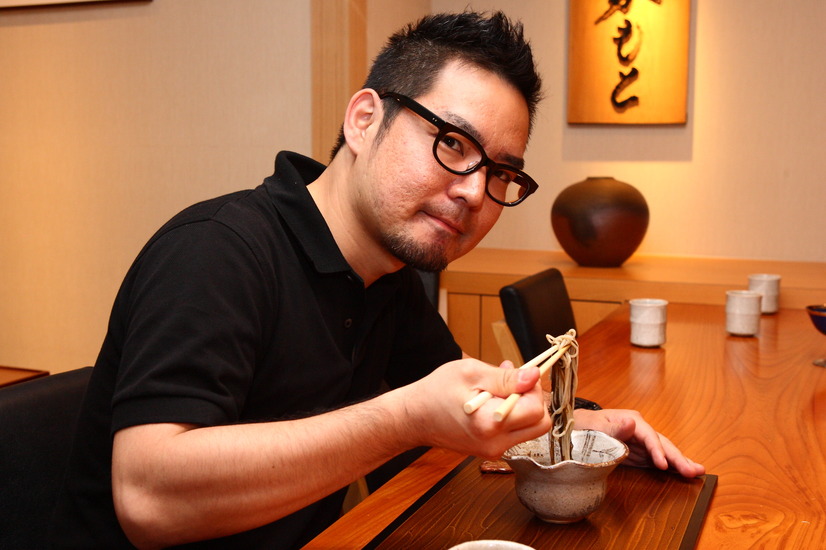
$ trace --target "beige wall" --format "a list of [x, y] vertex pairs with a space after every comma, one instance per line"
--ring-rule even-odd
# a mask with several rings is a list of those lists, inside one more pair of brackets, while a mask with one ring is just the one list
[[433, 11], [462, 10], [467, 4], [477, 9], [499, 8], [523, 21], [544, 78], [546, 96], [526, 159], [526, 170], [540, 183], [540, 190], [524, 204], [504, 214], [482, 246], [533, 249], [560, 249], [549, 226], [550, 205], [565, 186], [591, 176], [611, 176], [637, 186], [647, 198], [651, 212], [650, 229], [639, 251], [649, 253], [813, 261], [826, 261], [826, 153], [826, 35], [821, 28], [826, 16], [826, 1], [806, 0], [781, 5], [771, 0], [693, 0], [688, 123], [685, 127], [570, 127], [566, 124], [567, 0], [432, 0]]
[[379, 51], [384, 45], [388, 37], [408, 23], [415, 21], [429, 13], [431, 0], [406, 0], [402, 1], [386, 0], [367, 0], [367, 7], [368, 11], [366, 45], [368, 67]]
[[312, 7], [312, 48], [313, 68], [312, 75], [313, 111], [312, 156], [321, 162], [328, 162], [332, 144], [337, 141], [341, 125], [341, 116], [353, 95], [364, 83], [369, 66], [388, 36], [402, 26], [429, 13], [430, 0], [409, 0], [391, 3], [387, 0], [309, 0]]
[[[311, 152], [310, 2], [289, 0], [156, 0], [148, 2], [0, 11], [0, 363], [59, 371], [92, 363], [99, 349], [114, 295], [129, 264], [151, 233], [175, 212], [199, 199], [254, 185], [271, 172], [274, 153], [281, 148]], [[564, 120], [567, 0], [471, 1], [474, 8], [500, 7], [524, 21], [545, 79], [546, 92], [527, 159], [528, 169], [542, 185], [539, 193], [517, 209], [507, 210], [483, 246], [557, 250], [548, 222], [550, 204], [562, 188], [589, 175], [610, 175], [635, 185], [647, 196], [652, 213], [651, 228], [640, 250], [652, 253], [826, 261], [826, 219], [820, 211], [826, 202], [824, 136], [826, 106], [821, 98], [826, 82], [826, 39], [818, 26], [826, 17], [826, 2], [801, 0], [782, 10], [768, 0], [694, 0], [688, 126], [672, 128], [568, 127]], [[367, 1], [367, 58], [371, 60], [389, 32], [429, 10], [463, 10], [468, 0]]]
[[230, 191], [254, 186], [271, 173], [274, 156], [279, 148], [310, 152], [310, 3], [287, 0], [157, 0], [142, 2], [0, 11], [0, 342], [0, 364], [60, 371], [93, 363], [102, 340], [112, 302], [123, 275], [145, 241], [169, 217], [190, 203]]

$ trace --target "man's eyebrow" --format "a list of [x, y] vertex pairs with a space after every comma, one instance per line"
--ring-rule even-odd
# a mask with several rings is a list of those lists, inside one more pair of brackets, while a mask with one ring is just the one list
[[444, 114], [444, 120], [463, 130], [475, 138], [480, 143], [482, 143], [482, 137], [474, 125], [458, 114], [449, 111]]
[[508, 154], [504, 154], [503, 157], [506, 162], [504, 163], [520, 170], [524, 169], [524, 159]]
[[[444, 114], [444, 120], [463, 130], [472, 136], [481, 144], [483, 143], [482, 137], [474, 125], [459, 115], [452, 112], [448, 112]], [[506, 164], [511, 166], [520, 170], [524, 169], [524, 159], [506, 153], [501, 156], [504, 162], [499, 164]]]

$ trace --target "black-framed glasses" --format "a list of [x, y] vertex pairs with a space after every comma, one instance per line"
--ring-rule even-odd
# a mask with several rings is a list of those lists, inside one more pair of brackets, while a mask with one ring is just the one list
[[379, 93], [381, 99], [392, 99], [434, 125], [438, 130], [432, 149], [434, 157], [441, 166], [453, 174], [462, 175], [470, 174], [484, 167], [487, 167], [486, 194], [497, 203], [506, 206], [515, 206], [523, 201], [538, 189], [538, 184], [524, 172], [512, 166], [495, 162], [490, 159], [479, 142], [466, 131], [445, 121], [409, 97], [393, 92]]

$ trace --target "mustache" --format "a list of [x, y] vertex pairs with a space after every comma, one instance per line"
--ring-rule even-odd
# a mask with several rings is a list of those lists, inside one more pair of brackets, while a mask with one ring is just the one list
[[463, 233], [468, 229], [468, 220], [471, 215], [470, 211], [459, 204], [453, 203], [441, 204], [434, 205], [426, 205], [424, 211], [429, 215], [444, 221], [448, 223]]

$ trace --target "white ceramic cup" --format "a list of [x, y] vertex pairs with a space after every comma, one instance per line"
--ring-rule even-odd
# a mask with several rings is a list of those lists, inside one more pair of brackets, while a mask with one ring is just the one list
[[661, 299], [642, 298], [629, 300], [631, 331], [630, 338], [631, 344], [642, 347], [657, 347], [663, 345], [666, 340], [666, 322], [668, 301]]
[[748, 276], [749, 284], [749, 290], [759, 292], [762, 296], [761, 313], [768, 314], [776, 313], [778, 309], [778, 304], [781, 276], [776, 274], [752, 274]]
[[740, 336], [753, 336], [758, 333], [760, 321], [762, 296], [759, 292], [748, 290], [731, 290], [726, 292], [726, 329], [729, 334]]

